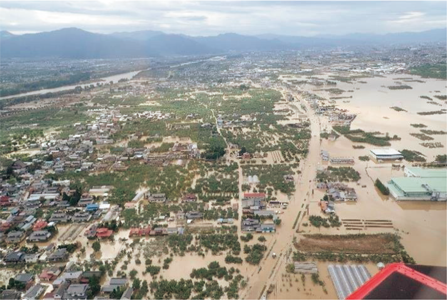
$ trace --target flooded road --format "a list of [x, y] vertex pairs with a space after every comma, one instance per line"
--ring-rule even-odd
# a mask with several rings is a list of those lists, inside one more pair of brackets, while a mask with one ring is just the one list
[[[243, 297], [246, 299], [259, 299], [267, 287], [271, 284], [280, 285], [281, 273], [284, 273], [286, 264], [290, 263], [288, 255], [292, 249], [294, 237], [298, 237], [293, 227], [299, 213], [304, 216], [305, 207], [309, 202], [309, 196], [314, 183], [312, 182], [316, 175], [316, 167], [319, 163], [320, 156], [320, 143], [319, 139], [320, 129], [320, 124], [318, 118], [307, 103], [302, 103], [306, 105], [311, 126], [312, 137], [309, 143], [309, 153], [300, 168], [301, 172], [300, 178], [295, 181], [296, 186], [296, 190], [285, 213], [281, 215], [281, 225], [277, 227], [277, 231], [273, 237], [274, 241], [273, 246], [267, 251], [270, 253], [276, 253], [280, 256], [274, 259], [272, 255], [266, 257], [261, 263], [262, 268], [256, 276], [251, 279], [251, 287]], [[292, 298], [297, 298], [306, 297], [305, 291], [301, 289], [301, 292], [294, 292]], [[279, 299], [285, 297], [285, 295], [279, 295]], [[330, 294], [329, 297], [335, 297], [335, 294]], [[295, 99], [299, 99], [297, 94]]]

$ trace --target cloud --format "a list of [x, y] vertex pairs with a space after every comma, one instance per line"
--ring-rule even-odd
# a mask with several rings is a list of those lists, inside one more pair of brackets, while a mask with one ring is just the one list
[[254, 35], [268, 33], [291, 35], [344, 34], [356, 32], [371, 33], [384, 33], [402, 31], [420, 31], [445, 26], [446, 2], [376, 2], [362, 1], [347, 2], [291, 1], [202, 1], [180, 0], [125, 1], [121, 0], [65, 1], [18, 1], [0, 1], [0, 26], [2, 30], [9, 30], [14, 32], [55, 30], [65, 27], [78, 27], [90, 31], [106, 33], [118, 31], [147, 30], [161, 30], [171, 33], [181, 33], [193, 35], [212, 35], [228, 32]]
[[405, 23], [418, 22], [422, 20], [423, 20], [423, 16], [427, 14], [423, 12], [408, 12], [402, 15], [396, 20], [390, 21], [393, 23]]

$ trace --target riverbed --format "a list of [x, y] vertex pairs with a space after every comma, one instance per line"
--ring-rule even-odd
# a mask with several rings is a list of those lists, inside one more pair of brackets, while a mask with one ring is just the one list
[[74, 89], [79, 86], [83, 88], [91, 85], [95, 85], [98, 83], [107, 83], [111, 82], [116, 83], [122, 79], [131, 79], [136, 75], [145, 70], [138, 70], [140, 71], [135, 71], [118, 74], [110, 76], [97, 79], [91, 82], [85, 83], [81, 83], [77, 84], [58, 87], [57, 88], [45, 89], [17, 94], [8, 96], [0, 97], [0, 100], [4, 100], [21, 97], [27, 96], [38, 95], [43, 95], [49, 93], [53, 93], [70, 90]]

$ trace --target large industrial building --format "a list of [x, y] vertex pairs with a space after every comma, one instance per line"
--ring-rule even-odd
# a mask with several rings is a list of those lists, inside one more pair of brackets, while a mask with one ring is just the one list
[[370, 153], [373, 158], [378, 161], [391, 160], [401, 160], [403, 159], [403, 155], [398, 151], [394, 149], [388, 148], [384, 148], [382, 149], [372, 149], [371, 148]]
[[439, 168], [435, 169], [431, 168], [411, 167], [406, 167], [404, 173], [405, 171], [405, 176], [409, 177], [428, 178], [446, 178], [447, 176], [447, 169], [443, 168]]
[[392, 178], [387, 185], [390, 191], [390, 194], [397, 200], [420, 200], [443, 201], [447, 201], [447, 169], [436, 169], [416, 168], [408, 167], [404, 170], [407, 177]]

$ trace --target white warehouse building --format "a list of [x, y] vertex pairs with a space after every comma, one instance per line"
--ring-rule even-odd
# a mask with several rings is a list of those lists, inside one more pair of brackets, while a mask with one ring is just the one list
[[403, 159], [403, 155], [398, 151], [394, 149], [389, 148], [385, 148], [383, 149], [372, 149], [371, 148], [370, 153], [373, 158], [378, 161], [391, 160], [401, 160]]

